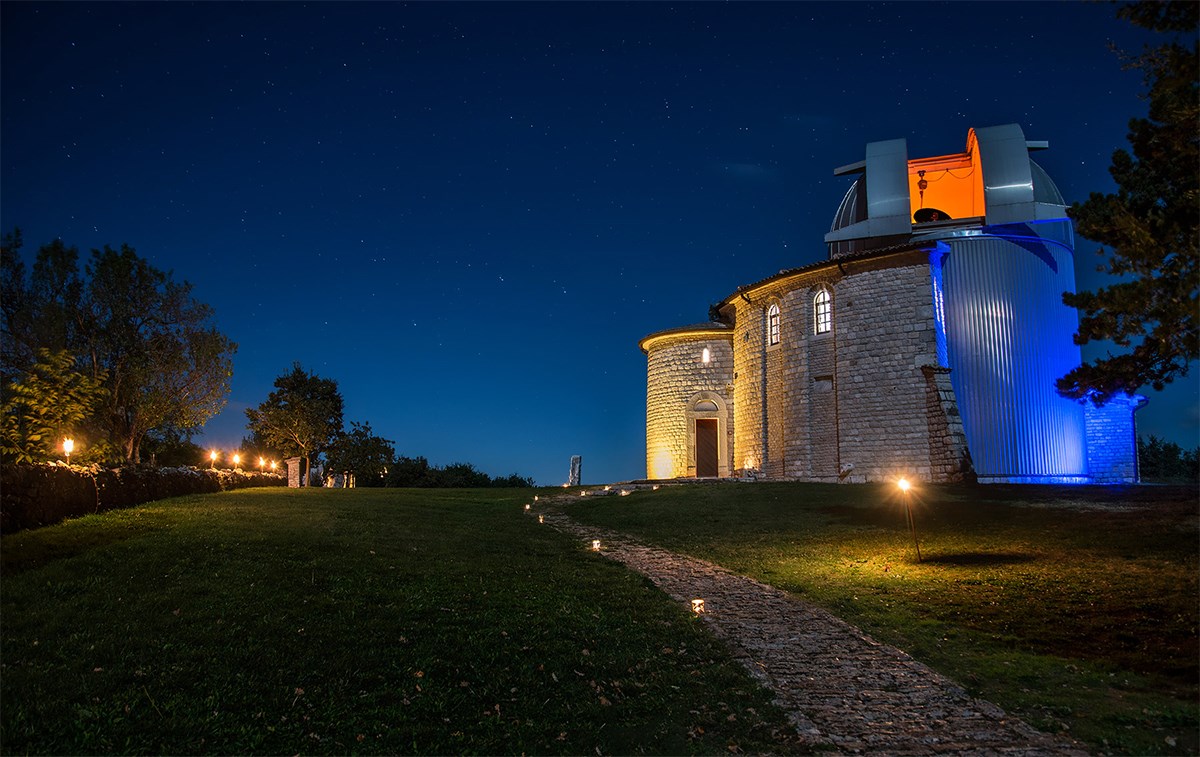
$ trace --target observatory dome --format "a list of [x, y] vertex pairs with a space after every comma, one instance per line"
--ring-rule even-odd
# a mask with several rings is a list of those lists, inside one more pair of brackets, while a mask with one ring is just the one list
[[1030, 151], [1044, 149], [1047, 143], [1027, 141], [1018, 124], [970, 129], [964, 152], [924, 158], [909, 158], [905, 139], [869, 143], [865, 160], [835, 169], [835, 175], [858, 174], [837, 209], [826, 238], [831, 258], [904, 244], [943, 230], [1065, 218], [1065, 205], [1061, 193], [1045, 171], [1028, 156]]

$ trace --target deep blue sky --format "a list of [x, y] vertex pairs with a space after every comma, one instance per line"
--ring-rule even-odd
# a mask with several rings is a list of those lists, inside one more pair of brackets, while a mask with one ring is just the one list
[[[644, 476], [645, 359], [635, 342], [649, 332], [706, 320], [708, 307], [742, 284], [826, 257], [822, 238], [851, 179], [832, 177], [834, 167], [861, 160], [868, 141], [906, 137], [911, 158], [962, 151], [969, 127], [1019, 122], [1028, 138], [1051, 143], [1037, 158], [1071, 202], [1114, 188], [1106, 170], [1112, 150], [1126, 146], [1126, 121], [1145, 110], [1139, 73], [1122, 70], [1107, 41], [1135, 50], [1150, 37], [1115, 17], [1114, 5], [1097, 3], [734, 3], [101, 4], [9, 2], [0, 5], [0, 227], [24, 230], [27, 255], [57, 236], [82, 250], [125, 241], [216, 309], [218, 327], [239, 344], [229, 404], [198, 442], [230, 450], [245, 435], [244, 409], [260, 404], [293, 362], [339, 383], [349, 421], [367, 421], [401, 453], [443, 464], [464, 460], [495, 476], [517, 472], [549, 485], [565, 481], [571, 454], [582, 454], [585, 483]], [[1194, 374], [1139, 412], [1139, 429], [1191, 447], [1197, 444], [1197, 382]], [[1077, 263], [1081, 287], [1095, 282], [1093, 244], [1080, 239]]]

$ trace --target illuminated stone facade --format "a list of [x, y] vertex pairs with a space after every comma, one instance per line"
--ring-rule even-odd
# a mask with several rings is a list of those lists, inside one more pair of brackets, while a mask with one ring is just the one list
[[[1133, 411], [1145, 400], [1123, 397], [1102, 408], [1089, 408], [1056, 395], [1052, 380], [1080, 361], [1072, 340], [1076, 315], [1061, 303], [1061, 291], [1074, 288], [1072, 229], [1056, 187], [1026, 153], [1045, 145], [1025, 141], [1018, 127], [1011, 125], [970, 132], [966, 153], [908, 161], [903, 139], [868, 145], [867, 160], [837, 171], [863, 174], [848, 193], [828, 235], [829, 259], [740, 287], [714, 309], [717, 321], [655, 333], [639, 342], [647, 357], [647, 477], [656, 478], [745, 476], [829, 482], [889, 481], [904, 476], [926, 481], [1063, 482], [1124, 482], [1137, 480]], [[975, 216], [955, 219], [943, 211], [927, 222], [926, 200]], [[940, 198], [925, 179], [943, 180]]]

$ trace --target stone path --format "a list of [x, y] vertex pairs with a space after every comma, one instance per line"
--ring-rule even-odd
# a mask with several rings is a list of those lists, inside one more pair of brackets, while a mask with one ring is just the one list
[[827, 612], [775, 588], [702, 561], [638, 543], [626, 535], [579, 524], [551, 507], [543, 511], [546, 523], [581, 540], [590, 548], [593, 539], [600, 539], [602, 554], [646, 576], [666, 593], [689, 608], [693, 598], [704, 598], [703, 619], [755, 678], [771, 689], [807, 744], [832, 754], [953, 755], [1087, 755], [1078, 743], [1041, 733], [993, 704], [970, 696], [958, 685], [895, 648], [878, 642]]

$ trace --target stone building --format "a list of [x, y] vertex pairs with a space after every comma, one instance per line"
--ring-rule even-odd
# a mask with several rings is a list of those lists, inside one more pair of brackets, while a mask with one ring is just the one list
[[1048, 145], [1027, 140], [1018, 125], [970, 129], [965, 152], [910, 160], [904, 139], [867, 144], [865, 159], [834, 171], [855, 178], [825, 238], [829, 258], [742, 286], [712, 308], [713, 321], [656, 332], [639, 341], [647, 357], [647, 476], [652, 479], [743, 476], [816, 481], [883, 481], [905, 476], [926, 481], [1108, 483], [1137, 481], [1134, 411], [1146, 400], [1138, 396], [1117, 397], [1101, 408], [1058, 396], [1053, 381], [1081, 362], [1079, 347], [1072, 343], [1078, 314], [1061, 302], [1062, 292], [1074, 289], [1074, 231], [1058, 188], [1028, 154]]

